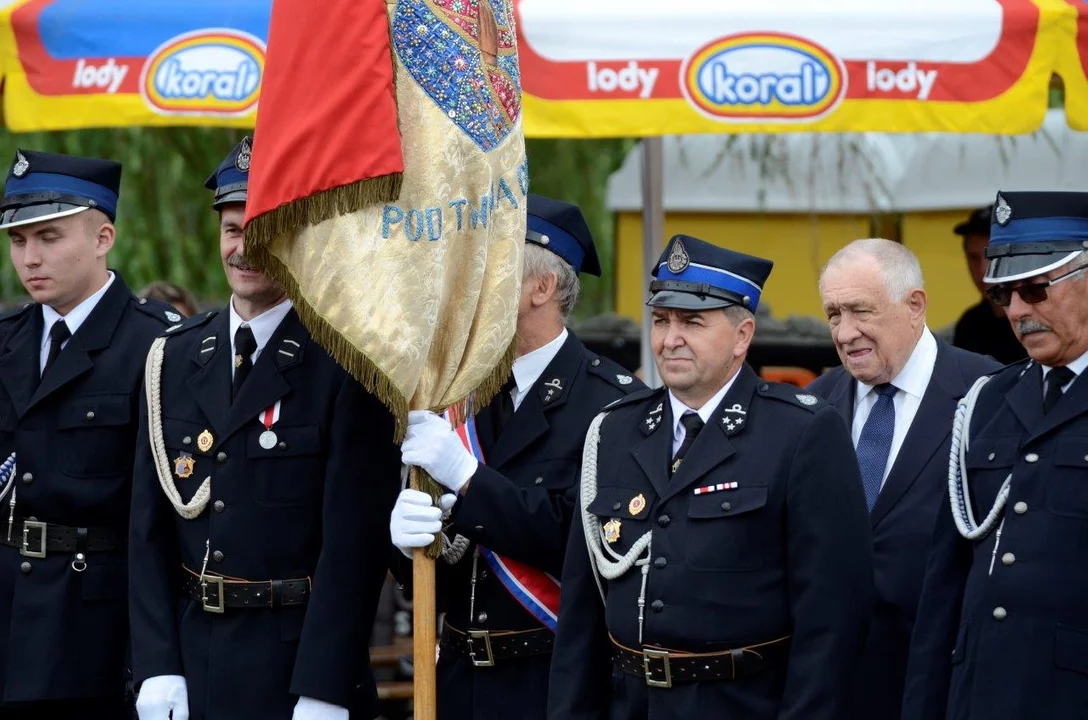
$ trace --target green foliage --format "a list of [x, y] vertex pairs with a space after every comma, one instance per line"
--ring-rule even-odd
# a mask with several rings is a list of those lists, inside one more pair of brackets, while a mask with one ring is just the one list
[[[130, 287], [137, 289], [154, 280], [166, 279], [190, 289], [205, 303], [221, 303], [229, 292], [219, 265], [217, 216], [211, 209], [211, 193], [203, 187], [205, 179], [245, 132], [237, 130], [202, 128], [133, 128], [125, 129], [22, 134], [15, 135], [0, 130], [0, 162], [9, 163], [17, 148], [40, 150], [115, 159], [124, 165], [118, 221], [118, 242], [111, 256], [111, 266], [120, 270]], [[593, 315], [611, 308], [613, 283], [610, 275], [614, 246], [613, 218], [604, 205], [607, 177], [618, 167], [627, 151], [635, 144], [633, 140], [529, 140], [528, 147], [532, 192], [581, 204], [596, 239], [601, 263], [607, 275], [603, 279], [587, 278], [579, 316]], [[24, 294], [9, 261], [0, 262], [0, 298], [10, 300]]]

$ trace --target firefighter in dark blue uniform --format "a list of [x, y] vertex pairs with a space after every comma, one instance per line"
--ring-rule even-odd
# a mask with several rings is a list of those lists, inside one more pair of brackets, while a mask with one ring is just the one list
[[873, 594], [870, 524], [851, 437], [835, 408], [792, 386], [763, 382], [744, 361], [755, 327], [753, 317], [772, 263], [680, 235], [671, 240], [656, 269], [649, 302], [653, 308], [652, 349], [665, 389], [641, 392], [615, 403], [592, 423], [586, 441], [585, 467], [562, 579], [563, 595], [551, 677], [548, 718], [634, 720], [684, 718], [841, 720], [846, 693], [860, 657]]
[[[564, 326], [579, 294], [578, 273], [601, 274], [592, 238], [580, 210], [573, 205], [530, 194], [525, 264], [517, 325], [518, 347], [510, 383], [474, 420], [484, 462], [467, 451], [444, 418], [430, 413], [412, 413], [402, 455], [405, 464], [421, 466], [451, 492], [443, 498], [443, 509], [453, 508], [446, 530], [447, 552], [436, 562], [444, 622], [437, 673], [439, 720], [514, 718], [525, 720], [544, 717], [560, 575], [578, 480], [586, 427], [602, 407], [643, 385], [618, 365], [588, 351]], [[429, 544], [442, 527], [440, 508], [433, 507], [428, 496], [406, 488], [401, 494], [390, 522], [394, 542], [404, 550]]]
[[65, 717], [112, 720], [125, 715], [125, 659], [128, 635], [125, 550], [143, 360], [155, 336], [180, 315], [162, 302], [136, 299], [119, 274], [107, 270], [106, 255], [113, 246], [121, 166], [114, 162], [19, 150], [10, 168], [0, 205], [0, 228], [7, 228], [13, 265], [34, 303], [0, 320], [0, 460], [8, 459], [0, 474], [3, 513], [0, 519], [0, 718]]
[[392, 416], [310, 337], [280, 286], [248, 264], [243, 254], [243, 221], [250, 153], [249, 139], [244, 139], [209, 179], [221, 220], [221, 258], [233, 294], [226, 310], [202, 314], [170, 328], [151, 348], [142, 411], [130, 544], [133, 663], [135, 680], [142, 683], [136, 707], [142, 720], [237, 720], [342, 720], [372, 717], [376, 696], [367, 654], [369, 636], [388, 563], [388, 516], [399, 488], [399, 460]]
[[1084, 719], [1088, 700], [1088, 575], [1084, 572], [1088, 543], [1088, 347], [1088, 192], [1001, 192], [996, 199], [987, 254], [987, 294], [1005, 313], [1030, 358], [977, 381], [955, 415], [948, 492], [938, 517], [912, 643], [903, 708], [903, 720], [1009, 720], [1025, 718]]

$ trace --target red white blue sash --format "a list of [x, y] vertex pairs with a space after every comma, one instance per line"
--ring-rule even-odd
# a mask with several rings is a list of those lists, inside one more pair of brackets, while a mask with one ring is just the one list
[[[515, 599], [547, 628], [555, 632], [559, 607], [560, 583], [551, 575], [521, 562], [498, 554], [478, 544], [479, 553], [491, 567], [494, 574]], [[455, 427], [455, 431], [463, 443], [481, 464], [487, 464], [477, 435], [475, 417], [469, 416], [464, 423]], [[445, 418], [450, 419], [450, 413], [446, 412]]]

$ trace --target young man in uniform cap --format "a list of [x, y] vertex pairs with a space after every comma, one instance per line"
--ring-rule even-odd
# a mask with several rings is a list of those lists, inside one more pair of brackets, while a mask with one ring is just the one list
[[155, 336], [179, 315], [162, 302], [136, 299], [119, 274], [107, 268], [107, 254], [113, 248], [121, 166], [111, 161], [19, 150], [9, 171], [0, 208], [0, 227], [8, 231], [11, 261], [33, 303], [0, 320], [0, 461], [9, 460], [0, 469], [4, 513], [0, 520], [0, 718], [72, 717], [113, 720], [126, 714], [127, 580], [125, 547], [137, 427], [137, 404], [145, 354]]
[[995, 203], [986, 277], [989, 298], [1004, 310], [1030, 358], [977, 381], [956, 416], [951, 452], [949, 489], [935, 529], [911, 650], [903, 709], [904, 720], [1009, 720], [1025, 718], [1083, 719], [1088, 701], [1088, 576], [1083, 569], [1088, 547], [1088, 381], [1083, 376], [1088, 365], [1088, 253], [1088, 192], [1000, 192]]
[[704, 718], [841, 720], [849, 683], [857, 669], [873, 592], [869, 520], [849, 431], [833, 407], [792, 386], [762, 381], [744, 361], [755, 330], [754, 315], [772, 263], [678, 234], [664, 251], [650, 287], [653, 311], [652, 348], [665, 388], [631, 395], [607, 408], [592, 424], [586, 439], [586, 463], [563, 574], [563, 596], [551, 676], [549, 719], [610, 718], [614, 720]]
[[524, 270], [517, 328], [518, 348], [510, 383], [471, 423], [469, 432], [477, 431], [481, 455], [474, 455], [461, 442], [446, 419], [429, 412], [412, 412], [402, 452], [403, 463], [422, 467], [451, 493], [442, 498], [442, 508], [433, 507], [428, 496], [410, 489], [403, 490], [390, 520], [393, 542], [407, 554], [411, 548], [428, 545], [443, 530], [442, 511], [452, 509], [446, 534], [451, 548], [437, 564], [445, 614], [437, 675], [439, 720], [514, 718], [528, 720], [545, 717], [548, 672], [558, 608], [558, 581], [575, 500], [586, 428], [599, 409], [643, 385], [619, 366], [586, 350], [565, 326], [579, 294], [578, 273], [601, 274], [590, 232], [577, 206], [529, 194]]
[[204, 313], [171, 327], [151, 349], [142, 410], [130, 547], [133, 670], [141, 687], [136, 705], [141, 720], [236, 720], [342, 720], [372, 717], [376, 697], [366, 649], [388, 563], [387, 518], [400, 483], [392, 416], [311, 339], [280, 285], [248, 264], [243, 252], [243, 221], [251, 149], [246, 137], [207, 181], [221, 218], [220, 255], [232, 294], [227, 311]]
[[1026, 352], [1016, 337], [1002, 308], [991, 301], [986, 294], [986, 285], [983, 280], [988, 264], [985, 251], [989, 242], [991, 218], [994, 206], [990, 205], [972, 212], [968, 219], [956, 225], [953, 232], [962, 237], [963, 250], [971, 278], [981, 296], [980, 302], [965, 311], [955, 325], [952, 345], [973, 352], [990, 356], [1002, 364], [1016, 362], [1026, 357]]

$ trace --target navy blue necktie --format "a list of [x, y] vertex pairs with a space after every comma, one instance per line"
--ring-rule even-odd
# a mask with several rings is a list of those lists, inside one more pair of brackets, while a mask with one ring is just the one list
[[868, 508], [871, 512], [879, 494], [892, 443], [895, 424], [894, 397], [898, 389], [893, 385], [888, 383], [875, 386], [874, 391], [879, 395], [863, 427], [856, 449]]

